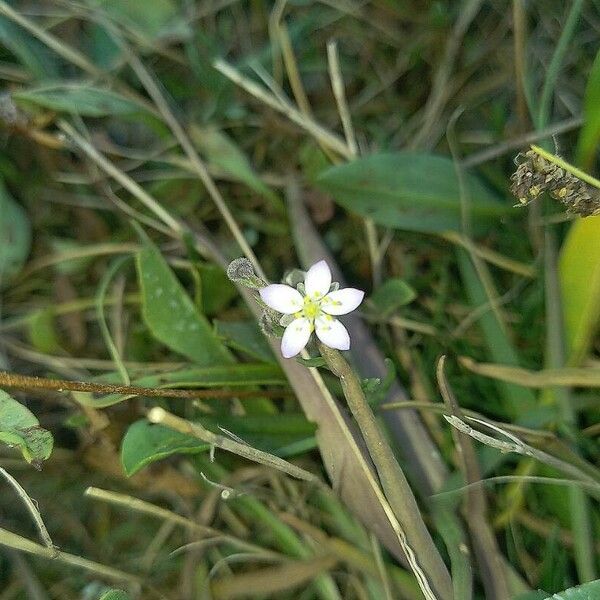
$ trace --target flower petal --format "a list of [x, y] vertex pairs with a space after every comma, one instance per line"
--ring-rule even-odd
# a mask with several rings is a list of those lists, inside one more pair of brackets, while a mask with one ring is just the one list
[[348, 350], [350, 347], [350, 340], [348, 332], [342, 323], [336, 319], [321, 316], [316, 319], [315, 323], [317, 336], [324, 344], [332, 348], [343, 350]]
[[291, 358], [297, 355], [307, 344], [312, 332], [312, 328], [310, 320], [305, 318], [300, 318], [295, 320], [285, 329], [281, 344], [282, 355], [286, 358]]
[[331, 272], [325, 260], [321, 260], [310, 267], [306, 274], [305, 283], [306, 295], [312, 298], [316, 296], [321, 297], [325, 295], [329, 290], [331, 284], [332, 278]]
[[346, 314], [356, 309], [361, 303], [365, 294], [363, 291], [353, 288], [345, 288], [327, 294], [321, 303], [321, 309], [326, 313], [332, 315], [341, 315]]
[[302, 309], [303, 305], [303, 300], [302, 296], [296, 289], [284, 284], [271, 284], [259, 290], [259, 293], [264, 303], [271, 308], [283, 314], [292, 314]]

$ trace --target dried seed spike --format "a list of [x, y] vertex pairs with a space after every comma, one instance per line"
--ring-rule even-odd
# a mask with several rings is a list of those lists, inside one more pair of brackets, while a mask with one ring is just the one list
[[540, 196], [543, 192], [547, 192], [552, 198], [561, 202], [568, 213], [577, 214], [583, 217], [600, 214], [600, 193], [574, 175], [531, 150], [517, 154], [514, 161], [518, 167], [511, 177], [511, 191], [517, 198], [519, 202], [518, 206], [525, 206]]

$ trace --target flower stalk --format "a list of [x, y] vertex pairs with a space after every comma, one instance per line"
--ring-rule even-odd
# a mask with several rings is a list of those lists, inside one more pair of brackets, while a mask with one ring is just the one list
[[358, 377], [339, 351], [319, 342], [319, 349], [330, 370], [339, 378], [349, 408], [361, 432], [378, 475], [382, 490], [401, 529], [398, 533], [400, 541], [423, 593], [427, 599], [452, 599], [452, 585], [449, 573], [423, 521], [415, 498], [405, 476], [376, 420], [375, 416], [367, 402]]

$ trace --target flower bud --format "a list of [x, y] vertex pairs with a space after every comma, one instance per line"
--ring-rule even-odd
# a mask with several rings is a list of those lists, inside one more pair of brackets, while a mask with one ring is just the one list
[[260, 289], [266, 286], [267, 284], [263, 279], [256, 275], [252, 264], [250, 260], [244, 257], [243, 257], [232, 260], [227, 269], [227, 277], [233, 282], [242, 285], [251, 289]]

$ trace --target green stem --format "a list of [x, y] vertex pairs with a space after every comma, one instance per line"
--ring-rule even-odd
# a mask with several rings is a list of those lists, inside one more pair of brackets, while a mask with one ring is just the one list
[[535, 145], [531, 145], [531, 149], [543, 158], [564, 169], [583, 181], [596, 188], [600, 189], [600, 180], [597, 179], [559, 157]]
[[359, 379], [340, 352], [319, 343], [319, 349], [329, 368], [339, 379], [350, 410], [359, 427], [380, 480], [383, 493], [391, 511], [390, 520], [395, 527], [398, 537], [423, 593], [427, 599], [437, 598], [452, 599], [452, 583], [447, 569], [424, 523], [414, 496], [405, 476], [376, 420], [375, 416], [367, 402]]

